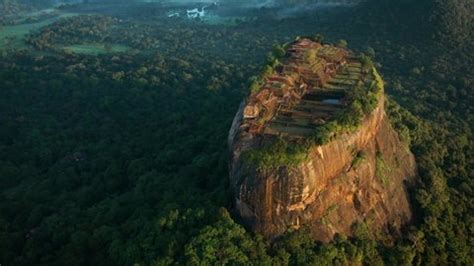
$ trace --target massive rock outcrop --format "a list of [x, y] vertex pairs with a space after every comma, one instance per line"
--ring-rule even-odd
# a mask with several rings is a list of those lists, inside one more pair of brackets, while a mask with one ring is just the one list
[[[270, 239], [274, 239], [290, 229], [297, 229], [304, 226], [309, 227], [315, 239], [326, 242], [331, 240], [336, 233], [352, 236], [356, 224], [366, 224], [373, 232], [386, 231], [396, 235], [402, 226], [410, 221], [412, 216], [405, 184], [414, 180], [416, 176], [415, 159], [405, 144], [401, 142], [384, 111], [384, 97], [382, 91], [373, 110], [363, 118], [356, 130], [335, 135], [330, 141], [322, 145], [314, 144], [307, 149], [308, 157], [295, 165], [281, 165], [271, 168], [259, 168], [246, 160], [245, 152], [258, 149], [277, 138], [290, 138], [293, 134], [287, 134], [282, 129], [277, 137], [268, 130], [250, 131], [245, 113], [251, 99], [242, 103], [235, 117], [229, 136], [229, 145], [231, 149], [230, 178], [235, 198], [235, 209], [246, 226]], [[279, 107], [271, 119], [267, 119], [263, 127], [269, 127], [273, 121], [280, 119], [278, 113], [285, 108]], [[314, 86], [304, 79], [300, 81], [310, 87]], [[329, 116], [326, 122], [332, 121]]]

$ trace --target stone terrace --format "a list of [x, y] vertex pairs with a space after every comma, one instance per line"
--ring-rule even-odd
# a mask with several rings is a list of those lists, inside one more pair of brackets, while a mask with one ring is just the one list
[[273, 75], [266, 77], [265, 82], [260, 91], [252, 94], [244, 110], [244, 122], [242, 126], [251, 134], [260, 134], [282, 136], [292, 138], [303, 138], [312, 135], [317, 127], [332, 119], [337, 113], [347, 105], [346, 96], [348, 91], [360, 82], [364, 82], [361, 62], [346, 49], [325, 45], [306, 39], [301, 39], [289, 46], [286, 56], [281, 60], [281, 65], [277, 66]]

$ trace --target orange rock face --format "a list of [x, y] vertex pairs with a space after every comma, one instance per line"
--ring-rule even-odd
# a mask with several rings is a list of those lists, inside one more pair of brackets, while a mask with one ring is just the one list
[[[236, 211], [248, 227], [270, 239], [274, 239], [290, 229], [309, 227], [315, 239], [322, 241], [330, 241], [336, 233], [352, 236], [356, 224], [364, 223], [373, 231], [387, 231], [393, 234], [399, 232], [402, 226], [410, 221], [412, 216], [406, 188], [406, 184], [414, 181], [417, 175], [415, 160], [408, 148], [401, 142], [384, 111], [383, 82], [376, 70], [366, 59], [357, 57], [350, 51], [307, 39], [300, 39], [290, 45], [286, 56], [281, 59], [281, 66], [275, 68], [278, 75], [267, 77], [260, 91], [255, 91], [240, 106], [229, 134], [229, 146], [231, 150], [230, 171], [230, 180], [234, 193]], [[310, 140], [321, 126], [332, 122], [344, 108], [357, 108], [352, 103], [358, 103], [360, 109], [364, 100], [373, 103], [360, 117], [359, 123], [349, 130], [333, 132], [334, 136], [324, 145], [313, 144], [302, 152], [302, 160], [291, 161], [292, 165], [286, 165], [290, 160], [277, 160], [287, 155], [279, 153], [265, 155], [265, 166], [274, 158], [276, 163], [268, 167], [257, 167], [244, 158], [244, 154], [272, 144], [280, 138], [288, 145]], [[312, 76], [322, 71], [324, 79], [313, 80], [301, 74], [300, 68]], [[365, 94], [356, 102], [351, 94], [356, 91]], [[299, 76], [298, 81], [283, 83], [288, 76]], [[267, 106], [269, 99], [276, 99], [281, 103]], [[291, 96], [292, 101], [283, 101], [285, 93]], [[282, 85], [271, 89], [265, 88], [275, 83]], [[258, 160], [262, 153], [253, 153]], [[260, 110], [254, 106], [260, 106], [264, 111]]]
[[383, 97], [380, 98], [377, 108], [366, 117], [357, 131], [339, 136], [327, 144], [310, 148], [309, 159], [296, 166], [290, 167], [284, 166], [271, 170], [260, 171], [245, 163], [242, 157], [244, 151], [260, 147], [265, 140], [265, 136], [257, 135], [241, 134], [239, 127], [243, 116], [243, 103], [236, 116], [228, 138], [231, 149], [230, 179], [235, 199], [235, 208], [246, 226], [272, 240], [292, 228], [309, 227], [315, 239], [325, 242], [329, 241], [338, 233], [350, 236], [354, 233], [354, 226], [359, 223], [366, 223], [371, 229], [397, 233], [402, 226], [410, 221], [412, 216], [405, 183], [414, 181], [416, 177], [416, 166], [414, 157], [407, 147], [400, 140], [385, 114]]

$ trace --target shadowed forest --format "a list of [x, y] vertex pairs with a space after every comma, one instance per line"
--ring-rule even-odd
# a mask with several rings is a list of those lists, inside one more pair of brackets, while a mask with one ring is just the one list
[[[268, 6], [241, 6], [232, 1], [215, 4], [109, 1], [74, 1], [52, 7], [53, 1], [36, 2], [4, 0], [0, 2], [0, 265], [212, 265], [216, 264], [293, 265], [474, 265], [474, 260], [473, 99], [474, 75], [474, 3], [469, 0], [397, 0], [341, 1], [341, 6], [305, 8], [293, 1], [281, 1]], [[261, 72], [268, 54], [278, 45], [302, 36], [317, 36], [328, 42], [344, 45], [371, 58], [383, 76], [388, 96], [388, 114], [395, 128], [416, 156], [420, 180], [410, 193], [415, 219], [398, 237], [374, 236], [368, 224], [358, 224], [356, 238], [338, 236], [329, 244], [314, 242], [303, 229], [289, 232], [272, 243], [243, 228], [233, 214], [232, 194], [229, 188], [227, 135], [241, 100], [248, 95], [252, 77]], [[204, 7], [208, 10], [205, 16], [189, 19], [186, 14], [187, 9]]]

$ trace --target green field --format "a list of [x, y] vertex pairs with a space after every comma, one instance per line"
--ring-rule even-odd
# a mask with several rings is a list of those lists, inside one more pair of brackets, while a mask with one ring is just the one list
[[202, 21], [207, 24], [213, 25], [217, 25], [234, 26], [239, 24], [239, 22], [246, 21], [250, 20], [249, 19], [244, 17], [225, 17], [214, 15], [207, 15]]
[[131, 48], [127, 46], [123, 45], [106, 45], [99, 43], [92, 43], [88, 44], [80, 44], [69, 46], [64, 47], [64, 50], [67, 51], [80, 54], [97, 55], [109, 53], [121, 53], [129, 51]]
[[[64, 13], [55, 17], [46, 19], [39, 22], [0, 27], [0, 50], [11, 49], [23, 49], [27, 48], [27, 44], [25, 40], [28, 34], [40, 29], [45, 26], [49, 25], [62, 18], [76, 16], [79, 14], [73, 13]], [[63, 50], [68, 51], [73, 53], [93, 55], [97, 55], [109, 53], [121, 53], [129, 51], [131, 48], [127, 46], [121, 45], [97, 43], [88, 43], [86, 44], [80, 44], [63, 47]], [[34, 17], [37, 13], [30, 13], [25, 17]]]
[[56, 17], [48, 19], [35, 23], [22, 24], [10, 26], [0, 26], [0, 50], [5, 49], [21, 49], [27, 47], [25, 41], [26, 36], [33, 31], [37, 30], [45, 26], [53, 23], [61, 18], [64, 18], [79, 15], [74, 13], [65, 13]]

